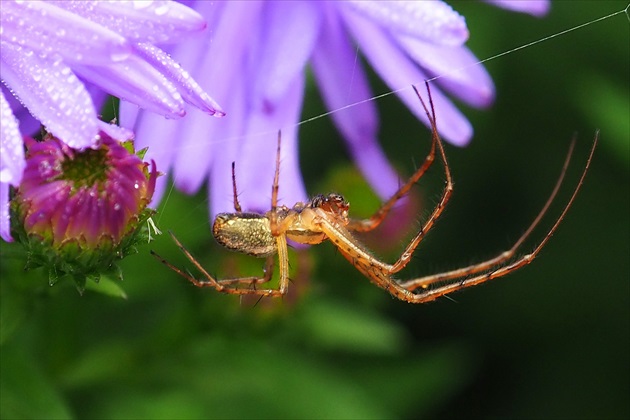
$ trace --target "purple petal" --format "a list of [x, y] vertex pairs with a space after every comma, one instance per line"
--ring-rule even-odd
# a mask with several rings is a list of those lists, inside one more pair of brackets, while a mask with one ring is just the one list
[[504, 8], [513, 11], [525, 13], [538, 17], [544, 16], [550, 10], [550, 2], [547, 0], [484, 0], [487, 2], [496, 6]]
[[10, 91], [8, 87], [1, 83], [0, 87], [3, 94], [13, 112], [13, 114], [19, 123], [19, 129], [22, 134], [32, 136], [40, 132], [41, 127], [41, 123], [30, 114], [26, 108]]
[[89, 22], [78, 16], [54, 5], [49, 2], [39, 1], [17, 2], [2, 0], [2, 12], [0, 20], [2, 27], [3, 40], [8, 41], [47, 55], [60, 55], [68, 60], [94, 64], [101, 64], [126, 58], [131, 52], [131, 46], [122, 36], [100, 25]]
[[354, 0], [343, 3], [361, 13], [377, 25], [395, 32], [406, 34], [438, 44], [445, 45], [462, 45], [468, 38], [469, 34], [464, 17], [455, 12], [450, 6], [440, 1], [368, 1]]
[[[275, 103], [251, 111], [246, 137], [240, 149], [236, 163], [236, 168], [243, 168], [237, 175], [237, 181], [242, 193], [241, 203], [244, 209], [262, 212], [269, 211], [271, 204], [271, 191], [276, 167], [277, 135], [278, 128], [282, 128], [281, 137], [281, 162], [279, 184], [279, 204], [292, 206], [297, 202], [306, 200], [307, 196], [303, 183], [299, 165], [298, 140], [298, 124], [304, 92], [304, 75], [300, 73], [289, 86], [284, 97]], [[213, 202], [213, 211], [222, 204]], [[226, 207], [231, 202], [225, 202]]]
[[318, 35], [321, 21], [321, 7], [311, 2], [266, 2], [262, 20], [266, 23], [260, 27], [261, 35], [255, 38], [256, 45], [251, 48], [257, 56], [252, 59], [256, 64], [256, 75], [253, 95], [275, 103], [285, 95], [290, 84], [299, 74], [303, 72]]
[[102, 121], [98, 122], [99, 131], [103, 131], [105, 133], [110, 137], [120, 142], [131, 140], [134, 138], [134, 134], [132, 131], [114, 124], [109, 124]]
[[[428, 126], [428, 119], [418, 100], [410, 84], [421, 85], [427, 77], [396, 45], [382, 30], [361, 17], [351, 13], [344, 13], [344, 17], [350, 30], [356, 39], [364, 55], [382, 78], [416, 116]], [[437, 115], [438, 129], [445, 139], [456, 145], [462, 146], [468, 143], [472, 136], [472, 128], [469, 122], [461, 113], [437, 88], [433, 88], [431, 92]]]
[[[174, 182], [178, 188], [190, 194], [198, 191], [207, 176], [207, 172], [216, 153], [220, 153], [224, 159], [223, 151], [225, 147], [219, 139], [224, 137], [229, 131], [229, 127], [233, 127], [239, 121], [243, 125], [243, 120], [236, 115], [232, 105], [230, 111], [231, 118], [218, 121], [209, 119], [206, 115], [199, 112], [190, 112], [185, 126], [180, 126], [175, 138], [176, 144], [175, 149], [177, 154], [175, 159]], [[181, 142], [176, 141], [180, 139], [186, 140]]]
[[[146, 160], [155, 160], [160, 171], [167, 174], [171, 167], [176, 153], [174, 145], [180, 137], [178, 133], [182, 120], [168, 120], [152, 113], [145, 112], [141, 112], [135, 123], [136, 136], [135, 145], [138, 150], [148, 147], [145, 157]], [[155, 192], [150, 205], [154, 206], [158, 203], [167, 184], [167, 176], [162, 176], [157, 179]], [[126, 114], [125, 107], [136, 107], [126, 102], [121, 102], [121, 116]], [[190, 119], [194, 112], [190, 112], [187, 119]]]
[[211, 98], [185, 70], [167, 54], [158, 48], [150, 44], [144, 43], [136, 45], [137, 54], [143, 58], [162, 74], [165, 75], [170, 82], [177, 87], [184, 100], [203, 111], [211, 115], [224, 116], [225, 112], [221, 110], [220, 106]]
[[25, 225], [26, 229], [31, 231], [42, 230], [46, 230], [50, 225], [50, 219], [56, 212], [64, 207], [70, 194], [71, 186], [67, 185], [61, 181], [57, 181], [38, 188], [30, 195], [32, 209], [36, 209], [25, 218]]
[[[378, 117], [374, 102], [367, 100], [373, 96], [366, 76], [356, 57], [356, 51], [350, 43], [347, 35], [336, 15], [328, 13], [326, 24], [326, 31], [322, 31], [312, 58], [312, 64], [315, 77], [328, 109], [337, 111], [330, 115], [348, 143], [353, 158], [363, 175], [380, 196], [385, 199], [391, 196], [398, 188], [399, 178], [388, 162], [377, 141]], [[330, 66], [330, 57], [335, 57], [335, 66]], [[358, 104], [344, 109], [339, 109], [354, 103]]]
[[433, 76], [441, 76], [436, 80], [439, 84], [458, 98], [475, 107], [485, 107], [490, 105], [494, 98], [494, 86], [491, 78], [483, 66], [479, 64], [479, 60], [465, 47], [448, 47], [435, 45], [406, 36], [395, 36], [399, 44], [405, 49], [407, 54], [425, 69]]
[[18, 186], [21, 181], [24, 169], [26, 165], [24, 157], [24, 149], [22, 137], [19, 130], [19, 124], [12, 112], [8, 102], [0, 92], [0, 114], [3, 116], [0, 119], [0, 183], [4, 183]]
[[54, 243], [61, 243], [66, 235], [66, 231], [74, 216], [79, 203], [80, 197], [84, 194], [80, 192], [73, 195], [68, 195], [67, 200], [50, 216], [50, 221], [54, 231]]
[[202, 17], [195, 11], [183, 5], [173, 1], [128, 1], [120, 2], [98, 1], [78, 1], [70, 2], [65, 1], [55, 1], [54, 4], [114, 30], [126, 38], [135, 40], [139, 42], [162, 43], [177, 42], [185, 40], [193, 33], [205, 29], [206, 24]]
[[[222, 158], [229, 159], [225, 152], [226, 145], [231, 141], [224, 140], [241, 136], [245, 130], [243, 126], [248, 117], [244, 107], [249, 93], [242, 90], [251, 89], [251, 78], [242, 65], [248, 56], [250, 43], [259, 31], [259, 16], [262, 2], [226, 2], [223, 6], [218, 24], [209, 47], [202, 50], [202, 54], [195, 68], [191, 69], [191, 74], [205, 90], [212, 92], [214, 97], [230, 112], [229, 117], [218, 121], [209, 119], [204, 114], [191, 112], [185, 124], [181, 125], [178, 133], [177, 156], [174, 164], [176, 170], [174, 180], [178, 187], [190, 193], [197, 190], [204, 181], [214, 160], [215, 150], [219, 149]], [[248, 28], [245, 34], [241, 28]]]
[[[215, 157], [210, 172], [212, 184], [209, 188], [211, 218], [219, 212], [233, 211], [233, 196], [231, 172], [231, 162], [235, 161], [237, 189], [243, 210], [264, 212], [269, 210], [271, 205], [271, 190], [276, 161], [276, 149], [278, 128], [282, 127], [281, 163], [279, 189], [279, 202], [292, 206], [296, 201], [303, 201], [307, 196], [303, 185], [299, 167], [297, 147], [297, 124], [304, 88], [303, 74], [299, 76], [290, 86], [284, 98], [270, 107], [256, 110], [248, 116], [247, 133], [238, 139], [231, 139], [222, 144], [221, 153]], [[244, 108], [231, 110], [230, 114], [246, 112]], [[240, 93], [245, 94], [245, 88]], [[241, 128], [235, 124], [236, 129]]]
[[98, 67], [79, 65], [72, 66], [75, 73], [88, 80], [113, 95], [130, 102], [134, 103], [140, 107], [170, 118], [179, 118], [185, 115], [184, 104], [181, 96], [174, 86], [157, 70], [148, 63], [137, 56], [130, 56], [126, 61]]
[[70, 146], [79, 149], [93, 145], [97, 131], [97, 117], [90, 96], [81, 82], [61, 60], [50, 61], [42, 59], [35, 54], [21, 47], [0, 41], [0, 57], [2, 61], [2, 79], [20, 99], [33, 115], [43, 123], [47, 129]]
[[[189, 70], [191, 76], [195, 78], [202, 88], [213, 93], [213, 97], [219, 98], [222, 104], [230, 108], [230, 120], [238, 120], [230, 103], [234, 95], [232, 87], [234, 83], [243, 83], [236, 79], [240, 73], [240, 61], [229, 57], [241, 57], [245, 46], [249, 38], [242, 33], [241, 27], [249, 27], [258, 15], [262, 3], [228, 2], [200, 2], [196, 7], [204, 16], [215, 30], [211, 35], [211, 40], [197, 37], [169, 48], [173, 59]], [[161, 172], [166, 172], [172, 167], [175, 160], [181, 160], [185, 172], [175, 175], [175, 181], [187, 191], [195, 191], [205, 179], [212, 160], [210, 152], [211, 145], [208, 139], [215, 138], [225, 125], [229, 124], [228, 120], [215, 121], [207, 118], [207, 114], [197, 113], [194, 109], [190, 110], [185, 120], [168, 120], [138, 109], [125, 101], [121, 101], [120, 112], [121, 125], [135, 130], [137, 139], [136, 143], [138, 148], [149, 147], [145, 158], [155, 160]], [[156, 188], [151, 205], [158, 203], [167, 185], [167, 177], [159, 177], [156, 182]], [[193, 121], [202, 125], [198, 128], [194, 126]]]
[[228, 212], [233, 211], [233, 196], [231, 172], [231, 161], [236, 163], [236, 175], [239, 198], [244, 198], [251, 194], [256, 194], [256, 191], [247, 191], [242, 184], [240, 177], [250, 169], [241, 163], [240, 153], [246, 144], [245, 132], [246, 128], [242, 122], [249, 119], [247, 103], [247, 87], [238, 84], [233, 91], [230, 108], [230, 117], [221, 121], [220, 127], [212, 131], [217, 133], [216, 139], [211, 142], [211, 146], [216, 153], [210, 155], [211, 164], [205, 176], [209, 175], [212, 182], [208, 183], [210, 202], [210, 214], [211, 220], [218, 212]]
[[0, 237], [7, 242], [12, 242], [13, 239], [10, 233], [10, 224], [9, 201], [9, 183], [0, 182]]

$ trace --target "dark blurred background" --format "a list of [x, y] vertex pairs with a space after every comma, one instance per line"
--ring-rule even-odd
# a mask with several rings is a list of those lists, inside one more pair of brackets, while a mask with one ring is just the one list
[[[291, 254], [291, 292], [286, 299], [254, 301], [197, 289], [148, 255], [152, 248], [178, 266], [193, 269], [166, 234], [123, 262], [125, 300], [89, 290], [81, 297], [70, 284], [49, 288], [41, 272], [23, 273], [17, 249], [2, 242], [1, 363], [1, 417], [144, 418], [258, 417], [408, 418], [491, 417], [520, 418], [629, 418], [630, 279], [629, 172], [630, 161], [629, 20], [622, 14], [485, 63], [497, 86], [497, 102], [485, 112], [462, 107], [476, 131], [469, 148], [446, 146], [456, 187], [448, 209], [401, 276], [407, 278], [451, 269], [496, 255], [514, 243], [543, 205], [558, 176], [573, 133], [579, 134], [574, 158], [558, 200], [522, 252], [531, 250], [560, 212], [581, 172], [597, 128], [602, 137], [584, 187], [560, 228], [533, 264], [505, 278], [419, 306], [400, 302], [374, 286], [328, 244]], [[471, 34], [469, 45], [480, 60], [625, 8], [626, 1], [554, 1], [549, 16], [538, 19], [475, 3], [450, 2], [467, 20]], [[309, 193], [336, 191], [348, 195], [354, 215], [368, 216], [379, 204], [354, 168], [332, 123], [322, 119], [301, 128], [301, 161]], [[210, 234], [205, 196], [187, 197], [173, 191], [156, 216], [159, 228], [172, 230], [213, 274], [251, 274], [260, 272], [262, 261], [229, 253], [217, 247]], [[400, 174], [410, 174], [429, 148], [429, 134], [392, 95], [378, 101], [382, 122], [382, 144]], [[387, 261], [393, 261], [420, 219], [437, 202], [444, 177], [438, 163], [413, 191], [411, 212], [397, 216], [403, 234], [390, 225], [363, 240]], [[324, 109], [311, 83], [303, 118], [323, 113]], [[375, 78], [375, 94], [388, 89]]]

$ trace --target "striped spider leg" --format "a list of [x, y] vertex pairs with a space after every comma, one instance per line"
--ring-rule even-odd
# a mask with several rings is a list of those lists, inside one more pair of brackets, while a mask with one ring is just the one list
[[461, 268], [405, 281], [397, 280], [391, 277], [406, 266], [421, 240], [432, 227], [441, 214], [450, 198], [453, 189], [452, 178], [442, 143], [437, 130], [434, 108], [429, 88], [427, 83], [429, 106], [428, 108], [414, 85], [414, 89], [431, 123], [432, 139], [432, 150], [425, 163], [432, 161], [436, 145], [444, 167], [446, 182], [441, 198], [429, 217], [415, 236], [409, 243], [397, 261], [392, 264], [383, 263], [371, 255], [353, 239], [348, 230], [361, 231], [370, 230], [379, 224], [393, 204], [404, 192], [400, 194], [408, 185], [403, 186], [400, 191], [384, 204], [376, 214], [369, 219], [358, 221], [351, 221], [344, 227], [322, 217], [322, 229], [328, 237], [337, 247], [341, 254], [374, 283], [401, 300], [412, 303], [422, 303], [431, 301], [441, 296], [506, 275], [531, 263], [554, 233], [573, 203], [583, 183], [591, 163], [600, 133], [596, 133], [587, 161], [580, 178], [564, 208], [544, 237], [530, 253], [515, 258], [516, 252], [537, 226], [547, 211], [557, 194], [564, 179], [575, 144], [575, 137], [572, 141], [559, 177], [546, 203], [527, 229], [511, 248], [488, 260]]
[[[203, 275], [204, 279], [197, 279], [174, 266], [152, 252], [163, 263], [198, 287], [210, 287], [220, 292], [231, 294], [250, 294], [262, 296], [281, 296], [287, 293], [288, 281], [288, 263], [287, 240], [305, 244], [318, 244], [329, 239], [344, 257], [375, 284], [401, 300], [412, 303], [421, 303], [431, 301], [441, 296], [506, 275], [529, 264], [538, 254], [554, 233], [574, 201], [588, 171], [598, 139], [597, 133], [581, 177], [564, 209], [544, 237], [531, 253], [515, 258], [516, 251], [529, 236], [546, 213], [558, 192], [566, 172], [575, 141], [572, 142], [560, 175], [551, 194], [542, 209], [526, 231], [511, 248], [488, 260], [461, 268], [405, 281], [398, 280], [393, 277], [408, 264], [416, 248], [441, 215], [451, 196], [453, 189], [452, 177], [444, 149], [437, 130], [434, 107], [428, 83], [426, 85], [429, 101], [428, 107], [414, 85], [414, 89], [430, 122], [432, 135], [431, 148], [423, 163], [400, 189], [377, 210], [375, 214], [366, 219], [353, 219], [348, 216], [349, 203], [339, 194], [317, 195], [306, 203], [298, 202], [292, 208], [278, 205], [278, 199], [281, 137], [279, 133], [272, 193], [271, 210], [264, 214], [243, 212], [237, 198], [233, 166], [234, 213], [222, 213], [216, 216], [213, 227], [213, 234], [218, 243], [231, 250], [266, 259], [264, 276], [223, 279], [216, 279], [208, 273], [171, 232], [173, 239], [190, 261]], [[445, 185], [439, 202], [400, 256], [393, 264], [384, 263], [372, 255], [366, 247], [353, 236], [352, 232], [363, 232], [373, 230], [383, 221], [396, 202], [404, 196], [429, 168], [435, 159], [436, 151], [443, 165], [445, 176]], [[258, 289], [256, 285], [270, 281], [275, 254], [278, 254], [280, 278], [278, 288]]]

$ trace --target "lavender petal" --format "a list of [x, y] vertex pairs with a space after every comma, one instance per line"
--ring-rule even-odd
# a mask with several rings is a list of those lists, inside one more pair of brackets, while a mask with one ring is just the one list
[[429, 72], [431, 76], [441, 76], [437, 81], [442, 87], [470, 105], [477, 107], [488, 107], [494, 99], [494, 86], [491, 78], [483, 66], [479, 65], [479, 60], [464, 46], [447, 47], [434, 45], [405, 35], [395, 36], [399, 43], [405, 50], [408, 55]]
[[3, 0], [0, 18], [3, 36], [3, 40], [26, 48], [51, 57], [61, 56], [65, 59], [92, 64], [102, 64], [126, 58], [131, 52], [131, 45], [120, 35], [103, 26], [88, 21], [49, 2], [40, 1], [16, 2]]
[[[364, 55], [382, 78], [416, 116], [428, 126], [429, 122], [427, 117], [410, 85], [412, 84], [421, 85], [428, 76], [400, 50], [389, 36], [370, 22], [355, 14], [344, 13], [344, 19], [362, 49]], [[462, 146], [468, 143], [472, 136], [472, 128], [469, 122], [453, 104], [435, 87], [431, 92], [437, 115], [438, 129], [446, 140], [456, 145]]]
[[70, 2], [64, 1], [54, 1], [55, 6], [64, 8], [85, 18], [113, 29], [125, 37], [139, 42], [166, 43], [184, 41], [193, 33], [205, 29], [206, 23], [198, 13], [183, 5], [173, 1], [131, 1], [119, 2], [97, 1], [78, 1]]
[[98, 67], [92, 66], [77, 65], [73, 66], [73, 70], [82, 77], [97, 85], [111, 94], [127, 101], [132, 102], [140, 107], [170, 118], [179, 118], [185, 115], [184, 105], [181, 95], [176, 89], [161, 73], [139, 57], [131, 56], [123, 62]]
[[257, 75], [251, 95], [274, 103], [284, 96], [291, 82], [296, 78], [298, 74], [303, 72], [318, 35], [321, 21], [321, 8], [311, 2], [268, 2], [264, 11], [265, 19], [265, 24], [260, 27], [261, 35], [254, 40], [259, 45], [252, 48], [257, 54], [251, 61], [255, 63]]
[[468, 38], [469, 34], [464, 17], [460, 15], [444, 2], [438, 1], [367, 1], [354, 0], [343, 3], [350, 8], [359, 12], [381, 27], [388, 28], [393, 32], [408, 34], [440, 45], [462, 45]]
[[[245, 131], [244, 123], [249, 119], [245, 108], [249, 106], [249, 91], [251, 91], [251, 77], [241, 65], [249, 53], [250, 42], [259, 32], [261, 23], [258, 18], [263, 4], [259, 2], [228, 2], [223, 6], [221, 16], [210, 46], [204, 53], [196, 67], [189, 72], [205, 90], [213, 92], [213, 96], [230, 112], [230, 117], [217, 121], [211, 121], [202, 114], [192, 112], [185, 124], [180, 125], [176, 156], [174, 163], [175, 171], [174, 180], [177, 186], [185, 191], [196, 191], [207, 177], [209, 168], [219, 159], [234, 159], [233, 151], [229, 148], [234, 141], [229, 139], [242, 136]], [[243, 26], [249, 29], [245, 34], [242, 30]]]
[[10, 223], [9, 200], [9, 183], [0, 182], [0, 236], [4, 241], [9, 242], [13, 241], [10, 231]]
[[136, 53], [161, 73], [166, 76], [167, 80], [176, 86], [185, 101], [189, 103], [210, 115], [224, 116], [225, 112], [221, 108], [182, 67], [163, 51], [153, 45], [145, 43], [136, 45]]
[[0, 41], [0, 58], [2, 62], [2, 79], [20, 99], [33, 115], [43, 123], [47, 129], [70, 146], [79, 149], [93, 145], [97, 130], [97, 117], [90, 96], [82, 83], [61, 60], [51, 61], [43, 59], [24, 48]]
[[[348, 143], [350, 152], [363, 175], [381, 198], [385, 199], [391, 196], [398, 188], [399, 178], [388, 162], [377, 140], [378, 122], [377, 110], [373, 102], [368, 100], [373, 96], [366, 76], [356, 57], [356, 53], [349, 41], [348, 36], [336, 15], [329, 13], [325, 25], [328, 30], [322, 32], [312, 58], [314, 75], [328, 110], [339, 110], [330, 115]], [[330, 66], [330, 57], [335, 57], [335, 66]], [[357, 103], [350, 108], [340, 109], [345, 106]]]
[[538, 17], [546, 15], [550, 8], [550, 4], [549, 0], [484, 0], [487, 2], [496, 6], [513, 11], [525, 13]]
[[2, 116], [0, 119], [0, 183], [10, 184], [17, 187], [21, 181], [24, 169], [26, 165], [24, 155], [23, 144], [22, 137], [19, 130], [19, 124], [12, 112], [8, 102], [0, 92], [0, 112]]

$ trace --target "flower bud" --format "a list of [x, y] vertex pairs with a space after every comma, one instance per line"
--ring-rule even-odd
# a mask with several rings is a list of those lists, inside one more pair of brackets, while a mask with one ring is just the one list
[[17, 189], [11, 204], [12, 216], [12, 233], [27, 249], [27, 269], [43, 266], [47, 268], [51, 286], [64, 276], [73, 277], [80, 292], [84, 290], [86, 278], [99, 281], [101, 274], [114, 272], [122, 278], [114, 262], [135, 251], [135, 245], [147, 237], [147, 220], [154, 212], [147, 207], [153, 195], [157, 173], [154, 161], [150, 165], [142, 161], [143, 151], [136, 155], [131, 141], [120, 143], [101, 130], [99, 140], [94, 147], [80, 150], [70, 148], [58, 139], [49, 135], [41, 142], [25, 137], [26, 155], [26, 166], [21, 184]]

